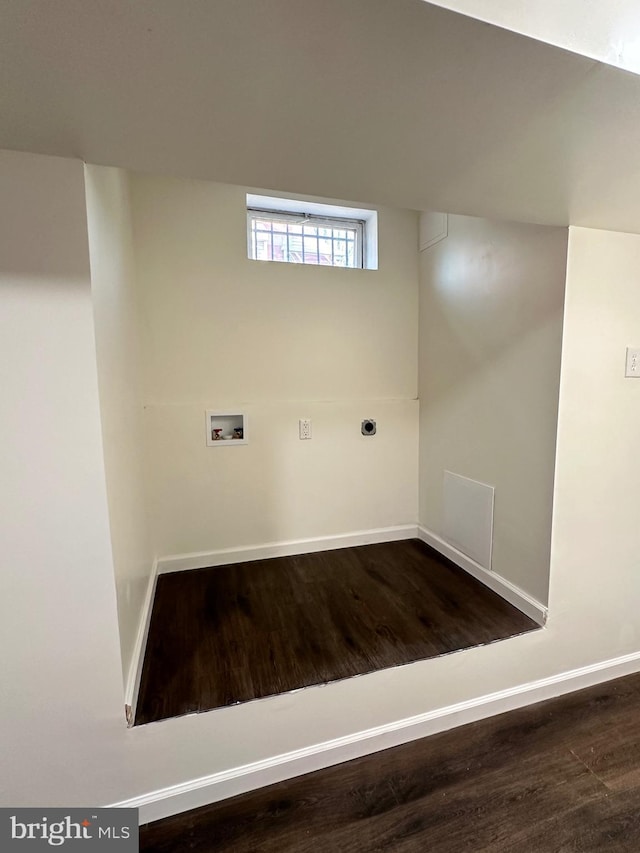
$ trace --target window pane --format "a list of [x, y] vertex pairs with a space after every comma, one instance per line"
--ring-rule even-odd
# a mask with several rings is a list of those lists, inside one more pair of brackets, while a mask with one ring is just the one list
[[346, 266], [347, 262], [346, 253], [346, 242], [343, 240], [335, 240], [334, 245], [334, 264], [337, 266]]
[[259, 241], [257, 245], [257, 259], [262, 260], [270, 260], [270, 245], [268, 245], [266, 241]]
[[300, 221], [292, 220], [292, 216], [288, 214], [279, 218], [275, 216], [271, 219], [268, 215], [249, 216], [251, 237], [250, 244], [250, 256], [255, 259], [329, 266], [350, 267], [360, 267], [362, 260], [357, 251], [360, 231], [356, 226], [342, 224], [339, 219], [333, 227], [331, 220], [319, 222], [300, 216]]
[[287, 257], [286, 234], [274, 233], [273, 238], [273, 260], [286, 261]]
[[304, 244], [304, 263], [318, 264], [318, 242], [317, 237], [311, 237], [307, 236], [305, 231]]

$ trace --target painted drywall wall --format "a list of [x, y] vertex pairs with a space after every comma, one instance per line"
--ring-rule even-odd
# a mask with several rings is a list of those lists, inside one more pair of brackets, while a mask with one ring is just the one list
[[471, 217], [448, 216], [448, 235], [420, 254], [420, 523], [443, 538], [443, 477], [446, 470], [495, 487], [492, 569], [543, 603], [547, 602], [553, 483], [567, 243], [567, 229], [494, 222]]
[[116, 583], [123, 675], [126, 684], [129, 677], [135, 642], [154, 556], [147, 528], [146, 503], [143, 475], [143, 415], [138, 315], [134, 282], [135, 274], [127, 172], [119, 169], [86, 165], [85, 172], [89, 245], [101, 414], [111, 538]]
[[[245, 187], [134, 175], [131, 186], [145, 369], [145, 425], [153, 541], [160, 556], [336, 534], [415, 522], [417, 514], [417, 215], [412, 211], [379, 210], [379, 270], [351, 270], [252, 261], [247, 258]], [[237, 447], [206, 447], [204, 412], [208, 409], [245, 411], [249, 417], [249, 444]], [[377, 436], [363, 439], [359, 427], [364, 417], [378, 420]], [[312, 417], [312, 441], [299, 441], [298, 419]]]
[[[225, 442], [213, 447], [206, 447], [203, 405], [147, 406], [145, 411], [148, 439], [149, 478], [153, 488], [151, 503], [158, 554], [164, 556], [310, 538], [415, 523], [417, 508], [418, 432], [418, 405], [417, 400], [379, 401], [331, 402], [316, 401], [243, 404], [242, 409], [248, 416], [249, 444], [237, 447]], [[361, 436], [361, 419], [375, 416], [379, 429], [375, 437]], [[312, 441], [299, 440], [298, 418], [312, 419]]]
[[637, 317], [640, 310], [640, 236], [570, 228], [551, 561], [550, 617], [544, 629], [515, 639], [318, 688], [129, 730], [123, 722], [118, 630], [101, 440], [81, 163], [2, 152], [0, 156], [1, 214], [0, 342], [2, 379], [0, 526], [3, 567], [0, 576], [0, 664], [5, 687], [0, 700], [2, 767], [0, 798], [2, 805], [101, 805], [144, 794], [358, 732], [621, 655], [640, 653], [638, 561], [640, 533], [633, 504], [623, 501], [640, 480], [640, 459], [632, 450], [640, 415], [640, 382], [623, 379], [625, 346], [637, 343]]
[[636, 0], [563, 0], [536, 0], [536, 4], [523, 0], [427, 0], [433, 5], [438, 5], [545, 42], [636, 73], [640, 73], [640, 23]]
[[1, 753], [0, 798], [5, 805], [39, 801], [61, 804], [80, 795], [80, 787], [87, 784], [87, 801], [94, 799], [92, 775], [104, 773], [104, 735], [125, 729], [122, 682], [100, 426], [82, 162], [2, 152], [0, 156], [0, 386], [0, 537], [2, 557], [0, 588]]
[[570, 228], [555, 493], [550, 604], [576, 646], [584, 645], [593, 650], [595, 633], [603, 644], [606, 631], [612, 632], [608, 645], [623, 651], [640, 648], [640, 627], [636, 615], [639, 607], [640, 529], [632, 503], [628, 499], [640, 478], [640, 460], [633, 448], [640, 416], [640, 381], [624, 377], [626, 347], [639, 345], [638, 315], [640, 311], [640, 235], [604, 232], [582, 228]]

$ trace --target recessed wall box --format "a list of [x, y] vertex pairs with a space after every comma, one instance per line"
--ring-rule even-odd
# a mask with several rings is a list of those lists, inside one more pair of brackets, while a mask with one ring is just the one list
[[248, 440], [247, 429], [247, 417], [245, 413], [213, 410], [206, 410], [206, 442], [208, 446], [235, 446], [247, 444]]

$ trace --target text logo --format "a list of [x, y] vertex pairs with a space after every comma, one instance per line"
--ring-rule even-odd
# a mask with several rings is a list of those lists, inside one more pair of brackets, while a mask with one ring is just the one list
[[122, 853], [136, 853], [138, 849], [138, 813], [136, 809], [67, 809], [1, 808], [0, 813], [0, 850], [32, 851], [56, 849], [118, 851]]

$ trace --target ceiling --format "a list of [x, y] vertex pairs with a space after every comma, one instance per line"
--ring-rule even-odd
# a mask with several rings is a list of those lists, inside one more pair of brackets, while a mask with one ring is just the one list
[[635, 198], [640, 181], [640, 77], [418, 0], [179, 0], [0, 0], [0, 147], [72, 157], [141, 171], [217, 180], [254, 187], [420, 209], [433, 209], [552, 224], [576, 224], [640, 232], [640, 206]]

